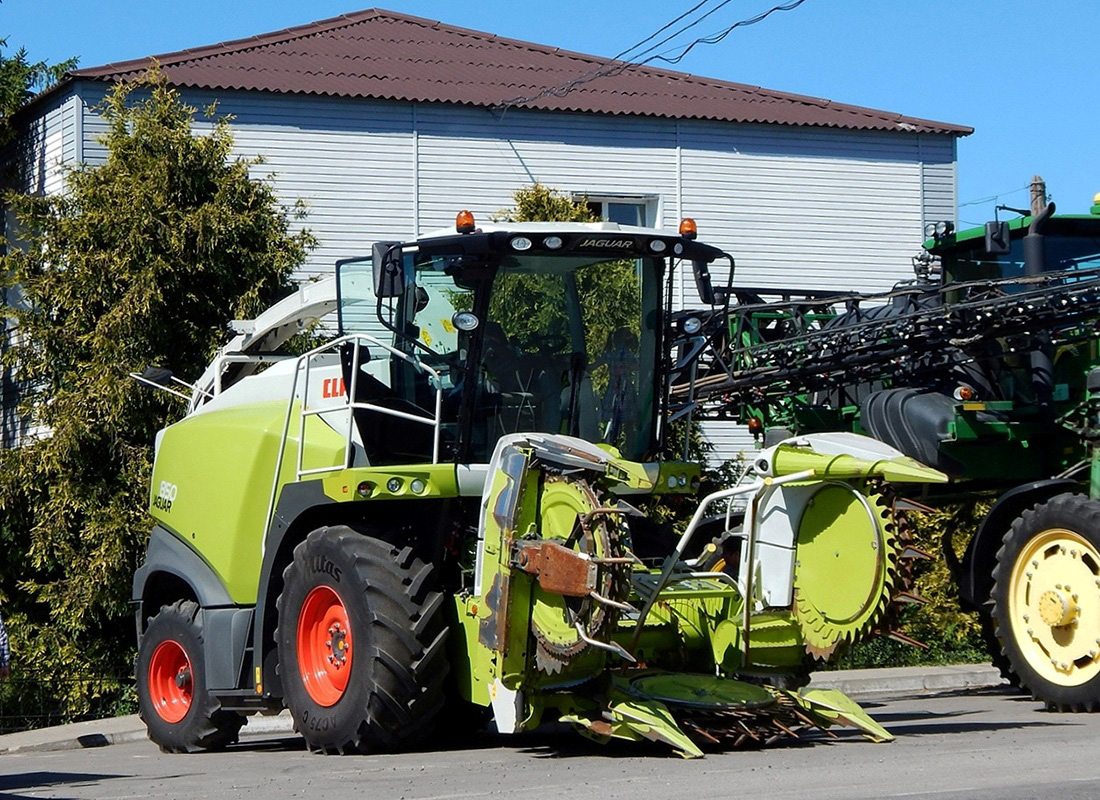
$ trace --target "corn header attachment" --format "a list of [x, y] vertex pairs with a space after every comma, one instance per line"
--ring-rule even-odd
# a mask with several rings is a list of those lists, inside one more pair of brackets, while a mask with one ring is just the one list
[[[933, 225], [923, 251], [914, 261], [916, 279], [878, 295], [777, 290], [730, 289], [724, 306], [679, 315], [679, 362], [672, 370], [670, 410], [675, 414], [740, 420], [767, 443], [824, 430], [849, 430], [867, 434], [951, 476], [950, 486], [928, 488], [929, 502], [989, 503], [989, 511], [976, 530], [949, 531], [944, 550], [963, 609], [977, 613], [992, 659], [1006, 678], [1056, 710], [1100, 710], [1100, 612], [1096, 591], [1100, 577], [1100, 219], [1100, 194], [1087, 215], [1057, 215], [1038, 177], [1032, 183], [1032, 213], [957, 233], [948, 222]], [[951, 535], [968, 536], [964, 554], [957, 558]]]
[[[824, 659], [877, 628], [894, 594], [903, 549], [881, 481], [940, 480], [941, 476], [882, 445], [850, 435], [812, 437], [782, 444], [758, 456], [751, 481], [706, 497], [670, 554], [650, 563], [634, 550], [629, 519], [641, 514], [626, 499], [652, 491], [666, 468], [623, 460], [613, 452], [567, 436], [517, 435], [501, 438], [490, 464], [492, 479], [484, 499], [475, 578], [478, 594], [461, 600], [464, 624], [477, 627], [468, 656], [487, 696], [470, 698], [492, 704], [498, 726], [517, 731], [535, 726], [547, 712], [555, 712], [593, 738], [654, 739], [668, 743], [684, 755], [701, 755], [700, 746], [761, 744], [833, 724], [853, 725], [877, 741], [891, 737], [840, 693], [776, 688], [786, 676], [804, 676], [815, 659]], [[685, 556], [703, 530], [730, 554], [724, 564]], [[741, 500], [746, 513], [735, 517], [731, 501]]]

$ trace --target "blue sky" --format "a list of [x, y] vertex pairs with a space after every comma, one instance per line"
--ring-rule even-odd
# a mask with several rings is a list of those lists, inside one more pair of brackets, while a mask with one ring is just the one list
[[[1084, 0], [807, 0], [798, 8], [735, 31], [718, 45], [695, 47], [677, 70], [974, 127], [977, 132], [959, 142], [959, 218], [975, 225], [992, 218], [994, 201], [1017, 207], [1028, 205], [1026, 187], [1033, 173], [1042, 174], [1061, 212], [1086, 213], [1100, 187], [1100, 162], [1092, 144], [1100, 130], [1100, 47], [1100, 2]], [[305, 3], [282, 0], [144, 0], [4, 0], [0, 6], [0, 35], [9, 37], [9, 49], [24, 45], [32, 58], [58, 61], [76, 54], [84, 67], [255, 35], [360, 9], [353, 0], [315, 0]], [[601, 0], [443, 2], [439, 0], [379, 0], [381, 7], [506, 36], [611, 57], [651, 33], [694, 4], [696, 0]], [[773, 5], [772, 0], [733, 0], [695, 29], [699, 34], [711, 34]]]

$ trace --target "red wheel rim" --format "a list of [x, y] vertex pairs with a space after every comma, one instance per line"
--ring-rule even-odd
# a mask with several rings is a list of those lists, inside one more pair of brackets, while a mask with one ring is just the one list
[[346, 608], [336, 591], [327, 586], [317, 586], [309, 592], [300, 610], [297, 633], [298, 668], [308, 694], [319, 706], [330, 707], [340, 700], [346, 689], [352, 664], [352, 640]]
[[157, 645], [150, 660], [148, 677], [150, 699], [156, 713], [165, 721], [171, 723], [178, 723], [186, 716], [190, 709], [193, 695], [193, 681], [192, 666], [184, 647], [174, 640], [165, 640]]

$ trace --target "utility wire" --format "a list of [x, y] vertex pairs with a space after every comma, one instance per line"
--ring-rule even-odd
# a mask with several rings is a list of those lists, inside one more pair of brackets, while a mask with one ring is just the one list
[[640, 53], [637, 54], [631, 59], [640, 63], [646, 63], [645, 61], [641, 61], [642, 57], [646, 56], [702, 22], [704, 20], [728, 5], [733, 0], [723, 0], [719, 4], [696, 19]]
[[663, 26], [652, 34], [611, 58], [616, 61], [625, 58], [627, 54], [653, 39], [683, 19], [689, 16], [711, 0], [702, 0], [691, 8]]
[[781, 11], [791, 11], [803, 4], [806, 0], [792, 0], [786, 4], [775, 6], [753, 17], [738, 21], [724, 30], [706, 37], [702, 37], [693, 41], [676, 56], [671, 58], [658, 54], [642, 62], [643, 64], [655, 60], [659, 60], [671, 64], [677, 64], [696, 46], [700, 44], [716, 44], [722, 41], [736, 28], [752, 25], [761, 22], [774, 13]]
[[[631, 68], [642, 66], [658, 59], [672, 64], [679, 63], [697, 44], [713, 44], [721, 41], [737, 28], [759, 23], [776, 12], [795, 10], [807, 0], [791, 0], [786, 3], [774, 6], [768, 10], [737, 22], [720, 32], [696, 39], [690, 43], [675, 57], [666, 57], [660, 52], [642, 60], [619, 61], [619, 55], [614, 59], [615, 63], [592, 70], [559, 85], [543, 89], [534, 95], [517, 97], [499, 103], [493, 110], [504, 111], [512, 107], [532, 103], [549, 96], [563, 97], [578, 87], [603, 77], [615, 76]], [[724, 0], [720, 4], [681, 29], [638, 54], [638, 57], [647, 55], [697, 24], [732, 1]], [[707, 0], [702, 1], [651, 35], [623, 52], [629, 53], [658, 36], [670, 27], [701, 8]]]
[[959, 204], [959, 208], [989, 203], [999, 200], [1003, 196], [1011, 195], [1030, 188], [1030, 183], [1021, 187], [978, 199]]

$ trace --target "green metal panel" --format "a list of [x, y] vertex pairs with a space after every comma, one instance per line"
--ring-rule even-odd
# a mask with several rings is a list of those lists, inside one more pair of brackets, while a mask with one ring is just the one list
[[[284, 428], [287, 406], [283, 401], [238, 406], [190, 416], [166, 429], [159, 447], [151, 486], [150, 513], [160, 522], [175, 531], [203, 555], [225, 585], [234, 602], [244, 605], [256, 603], [264, 537], [278, 451]], [[316, 417], [307, 419], [306, 435], [307, 445], [305, 466], [340, 463], [344, 456], [344, 440]], [[279, 484], [293, 480], [297, 456], [297, 439], [288, 439]]]

